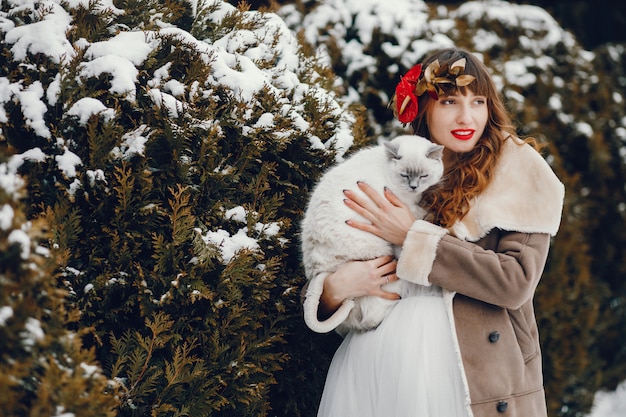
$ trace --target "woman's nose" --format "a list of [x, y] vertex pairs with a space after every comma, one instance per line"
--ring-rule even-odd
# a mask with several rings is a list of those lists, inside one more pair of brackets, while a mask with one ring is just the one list
[[464, 105], [459, 107], [459, 111], [457, 117], [457, 122], [460, 124], [469, 124], [471, 121], [471, 114], [469, 106], [465, 106]]

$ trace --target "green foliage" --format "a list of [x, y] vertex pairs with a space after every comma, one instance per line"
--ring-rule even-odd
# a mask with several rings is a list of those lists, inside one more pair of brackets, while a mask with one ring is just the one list
[[[93, 0], [86, 6], [50, 6], [49, 17], [69, 15], [73, 23], [63, 32], [73, 50], [64, 55], [28, 53], [19, 61], [8, 43], [1, 43], [4, 60], [0, 72], [12, 92], [9, 100], [1, 102], [8, 117], [0, 119], [1, 145], [24, 158], [18, 173], [29, 177], [24, 198], [25, 219], [39, 219], [51, 232], [41, 244], [55, 252], [47, 267], [52, 280], [49, 289], [64, 295], [58, 307], [81, 314], [59, 324], [59, 331], [76, 331], [71, 347], [86, 357], [75, 363], [99, 361], [90, 386], [82, 386], [101, 408], [91, 415], [151, 416], [269, 415], [299, 415], [312, 412], [315, 399], [297, 398], [298, 384], [315, 374], [318, 381], [324, 375], [328, 357], [308, 363], [302, 352], [315, 346], [302, 323], [298, 290], [304, 281], [299, 260], [298, 225], [310, 188], [324, 166], [334, 162], [337, 138], [351, 136], [357, 112], [343, 107], [332, 90], [334, 75], [315, 55], [308, 55], [277, 17], [233, 8], [221, 2], [201, 3], [192, 19], [187, 2], [116, 2], [113, 9]], [[111, 48], [119, 38], [146, 44], [145, 57], [132, 57], [137, 73], [133, 88], [119, 88], [120, 74], [92, 63], [114, 54], [124, 66], [131, 60]], [[220, 81], [220, 73], [249, 70], [251, 63], [264, 81], [252, 92]], [[22, 91], [37, 91], [37, 105], [44, 106], [45, 130], [24, 112]], [[42, 16], [26, 7], [13, 14], [9, 4], [3, 3], [3, 17], [20, 27]], [[56, 404], [48, 393], [58, 388], [51, 379], [48, 390], [36, 391], [43, 411]], [[355, 123], [355, 143], [364, 143], [362, 123]], [[75, 411], [69, 405], [47, 414]], [[249, 37], [246, 44], [235, 44], [238, 35]], [[12, 408], [26, 402], [12, 395]], [[12, 246], [5, 255], [18, 256], [19, 251]], [[27, 158], [37, 148], [43, 157]], [[295, 360], [302, 368], [285, 370]], [[92, 46], [109, 47], [104, 55]], [[61, 370], [45, 365], [56, 376]]]
[[[594, 282], [590, 269], [589, 244], [580, 232], [585, 220], [577, 212], [586, 202], [574, 193], [567, 193], [563, 217], [563, 226], [553, 243], [549, 260], [545, 273], [536, 295], [537, 317], [542, 332], [541, 336], [546, 384], [546, 395], [549, 409], [567, 416], [590, 407], [601, 380], [600, 368], [593, 362], [603, 360], [598, 354], [597, 343], [609, 322], [602, 315], [600, 306], [606, 290], [602, 283]], [[578, 186], [579, 177], [568, 174], [564, 169], [556, 172], [565, 184], [567, 190], [574, 189]]]
[[114, 410], [118, 403], [117, 390], [114, 383], [106, 378], [96, 360], [94, 351], [83, 346], [80, 340], [86, 330], [72, 331], [80, 314], [78, 310], [66, 307], [67, 291], [58, 288], [55, 267], [58, 254], [56, 249], [49, 251], [44, 248], [49, 237], [48, 224], [41, 218], [28, 220], [22, 203], [24, 179], [16, 174], [13, 167], [20, 164], [19, 158], [11, 157], [6, 145], [0, 148], [0, 175], [3, 179], [0, 194], [1, 223], [0, 230], [0, 408], [5, 416], [46, 416], [70, 413], [78, 417], [98, 416], [110, 417], [115, 415]]

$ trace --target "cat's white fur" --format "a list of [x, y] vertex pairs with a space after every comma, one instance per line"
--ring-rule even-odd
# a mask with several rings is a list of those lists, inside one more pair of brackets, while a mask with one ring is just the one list
[[[363, 181], [381, 193], [386, 186], [402, 201], [410, 207], [416, 218], [421, 219], [425, 214], [418, 204], [424, 191], [439, 182], [443, 174], [442, 152], [444, 147], [419, 136], [405, 135], [379, 145], [360, 150], [344, 161], [328, 170], [319, 181], [312, 193], [301, 226], [302, 253], [306, 276], [310, 280], [321, 273], [332, 273], [344, 262], [354, 260], [367, 260], [395, 253], [391, 244], [372, 234], [353, 228], [344, 222], [349, 219], [367, 221], [345, 205], [343, 190], [349, 189], [361, 194], [356, 181]], [[377, 327], [396, 302], [373, 296], [355, 298], [355, 304], [342, 328], [363, 331]], [[402, 294], [404, 286], [413, 284], [401, 279], [383, 286], [385, 290]], [[407, 173], [415, 174], [407, 177]]]

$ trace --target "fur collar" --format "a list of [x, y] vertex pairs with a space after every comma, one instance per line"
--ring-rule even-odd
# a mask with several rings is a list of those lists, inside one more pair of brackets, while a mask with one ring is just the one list
[[560, 224], [565, 190], [564, 186], [541, 155], [528, 144], [519, 145], [518, 139], [511, 139], [506, 140], [491, 183], [485, 191], [475, 199], [467, 215], [450, 229], [452, 234], [467, 241], [477, 241], [486, 235], [491, 229], [498, 228], [503, 230], [530, 233], [547, 233], [555, 236]]

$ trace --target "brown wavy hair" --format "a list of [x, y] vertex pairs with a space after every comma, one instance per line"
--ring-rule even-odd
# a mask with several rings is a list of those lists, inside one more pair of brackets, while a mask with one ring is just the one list
[[[477, 57], [465, 50], [454, 48], [449, 48], [433, 53], [422, 62], [422, 68], [426, 68], [433, 60], [438, 60], [441, 66], [449, 65], [460, 59], [466, 58], [465, 74], [472, 75], [476, 78], [469, 86], [459, 88], [460, 94], [466, 94], [468, 87], [475, 95], [486, 96], [489, 116], [483, 135], [472, 151], [465, 153], [457, 153], [453, 163], [446, 167], [444, 177], [440, 184], [425, 192], [422, 199], [422, 204], [430, 213], [429, 220], [444, 227], [448, 228], [466, 215], [470, 207], [470, 202], [484, 190], [490, 182], [498, 156], [506, 139], [515, 135], [515, 128], [487, 68]], [[418, 98], [419, 113], [411, 124], [414, 134], [430, 138], [426, 115], [434, 101], [427, 93]], [[443, 91], [448, 94], [452, 94], [456, 91]]]

